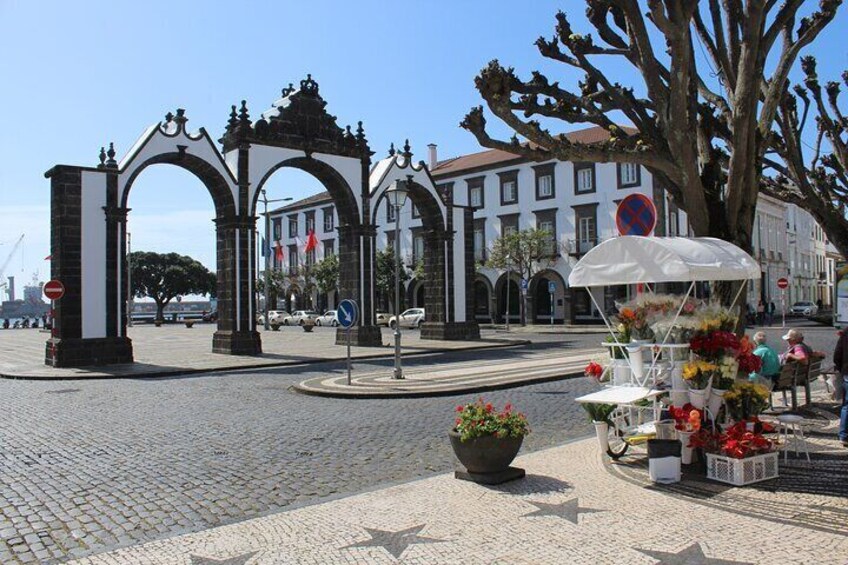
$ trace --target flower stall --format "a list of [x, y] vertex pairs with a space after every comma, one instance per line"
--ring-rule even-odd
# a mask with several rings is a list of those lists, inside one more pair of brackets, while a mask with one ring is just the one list
[[736, 304], [744, 286], [739, 289], [729, 309], [693, 295], [698, 281], [744, 281], [760, 277], [760, 268], [754, 259], [733, 244], [713, 238], [701, 238], [624, 236], [605, 241], [588, 252], [574, 267], [567, 281], [572, 288], [665, 283], [687, 283], [684, 295], [669, 295], [646, 292], [625, 303], [617, 303], [617, 312], [611, 316], [595, 302], [610, 334], [603, 345], [608, 348], [609, 359], [591, 363], [585, 373], [604, 386], [600, 391], [577, 398], [593, 419], [601, 448], [615, 460], [625, 454], [629, 447], [654, 439], [681, 440], [683, 464], [691, 463], [693, 449], [703, 450], [708, 460], [708, 477], [732, 484], [746, 484], [776, 476], [775, 443], [762, 436], [764, 429], [757, 417], [767, 404], [768, 390], [748, 380], [749, 375], [760, 370], [760, 361], [746, 336], [740, 338], [734, 332], [738, 316]]

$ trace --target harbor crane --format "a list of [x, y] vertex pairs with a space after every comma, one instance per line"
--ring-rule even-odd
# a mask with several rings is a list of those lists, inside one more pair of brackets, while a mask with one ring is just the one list
[[5, 272], [15, 253], [22, 243], [24, 238], [25, 234], [21, 234], [21, 236], [17, 240], [8, 255], [0, 266], [0, 280], [5, 280], [3, 279]]

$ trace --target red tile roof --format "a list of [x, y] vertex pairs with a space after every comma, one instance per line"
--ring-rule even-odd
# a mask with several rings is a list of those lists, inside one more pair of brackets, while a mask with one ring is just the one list
[[[438, 162], [436, 167], [431, 170], [431, 174], [436, 177], [457, 175], [464, 171], [490, 168], [496, 165], [512, 161], [519, 162], [526, 160], [521, 156], [501, 150], [488, 150], [456, 157]], [[590, 144], [607, 141], [610, 137], [608, 132], [600, 127], [593, 127], [566, 133], [566, 137], [570, 142]], [[630, 127], [622, 127], [629, 133], [636, 133], [637, 129]]]

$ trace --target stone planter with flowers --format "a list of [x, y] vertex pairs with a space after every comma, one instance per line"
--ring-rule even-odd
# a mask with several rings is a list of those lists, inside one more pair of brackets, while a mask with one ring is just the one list
[[453, 450], [463, 467], [455, 472], [455, 478], [493, 485], [524, 477], [525, 470], [509, 466], [520, 449], [525, 435], [530, 432], [529, 426], [525, 415], [515, 411], [511, 405], [507, 404], [502, 411], [497, 411], [491, 403], [485, 403], [482, 398], [476, 402], [458, 406], [455, 424], [449, 435]]

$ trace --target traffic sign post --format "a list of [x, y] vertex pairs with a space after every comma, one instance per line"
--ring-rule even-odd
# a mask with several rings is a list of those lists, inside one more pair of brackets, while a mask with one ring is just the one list
[[520, 282], [520, 286], [522, 294], [526, 294], [527, 292], [528, 286], [528, 282], [527, 280], [522, 278]]
[[357, 322], [359, 318], [359, 309], [357, 304], [354, 300], [348, 299], [340, 301], [337, 311], [337, 317], [340, 326], [346, 330], [347, 346], [347, 384], [351, 386], [351, 329]]
[[777, 285], [781, 292], [781, 301], [782, 323], [782, 327], [785, 328], [786, 326], [785, 322], [786, 300], [785, 298], [786, 294], [786, 290], [789, 286], [789, 282], [787, 278], [782, 277], [777, 280]]
[[548, 289], [550, 296], [550, 325], [554, 325], [555, 309], [555, 299], [554, 299], [556, 287], [556, 283], [553, 281], [549, 281]]
[[65, 293], [65, 288], [62, 282], [54, 279], [47, 282], [42, 289], [44, 294], [51, 302], [51, 306], [50, 310], [51, 314], [51, 337], [55, 337], [57, 332], [56, 329], [56, 320], [54, 315], [55, 309], [55, 301], [61, 299]]

